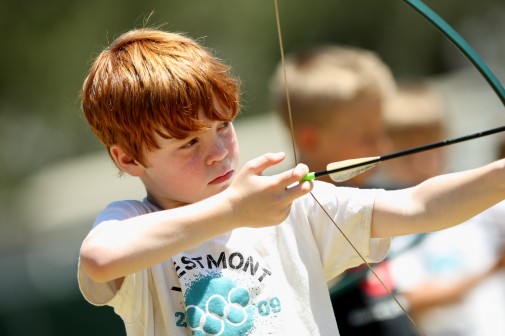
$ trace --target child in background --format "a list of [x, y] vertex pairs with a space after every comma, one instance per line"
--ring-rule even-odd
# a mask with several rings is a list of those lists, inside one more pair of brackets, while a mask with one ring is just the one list
[[[503, 285], [505, 260], [504, 246], [505, 236], [503, 219], [505, 210], [503, 202], [456, 227], [433, 233], [412, 235], [394, 238], [389, 256], [393, 278], [397, 286], [397, 290], [406, 301], [411, 312], [421, 328], [429, 335], [496, 336], [505, 334], [505, 324], [501, 317], [505, 312], [505, 286]], [[400, 87], [398, 94], [386, 112], [385, 117], [393, 148], [395, 152], [448, 139], [446, 128], [446, 108], [442, 98], [433, 87], [426, 83], [410, 83]], [[445, 147], [385, 162], [379, 167], [383, 184], [393, 189], [415, 185], [431, 177], [443, 173], [448, 165]]]
[[[82, 108], [87, 122], [106, 148], [120, 171], [139, 178], [145, 186], [146, 198], [142, 200], [124, 200], [111, 203], [98, 215], [92, 229], [81, 245], [78, 273], [79, 286], [86, 299], [96, 305], [111, 305], [123, 320], [128, 335], [338, 335], [338, 327], [332, 312], [326, 282], [361, 262], [335, 225], [339, 226], [368, 262], [380, 261], [387, 253], [391, 236], [438, 230], [458, 224], [505, 198], [505, 161], [497, 161], [477, 169], [431, 179], [416, 187], [394, 191], [342, 188], [323, 182], [298, 182], [309, 170], [304, 164], [272, 176], [264, 176], [262, 171], [281, 162], [285, 158], [283, 153], [268, 153], [249, 161], [239, 170], [238, 163], [239, 149], [232, 122], [238, 111], [239, 89], [228, 68], [198, 43], [186, 36], [150, 29], [138, 29], [121, 35], [95, 59], [83, 85]], [[305, 195], [310, 191], [326, 210], [329, 217], [312, 196]]]
[[[286, 56], [286, 74], [293, 120], [293, 134], [300, 157], [300, 161], [308, 165], [312, 171], [325, 170], [328, 163], [342, 160], [387, 154], [391, 152], [390, 143], [387, 136], [384, 114], [396, 93], [396, 82], [388, 66], [373, 52], [355, 47], [345, 46], [323, 45], [314, 47]], [[347, 271], [329, 283], [333, 309], [341, 335], [416, 335], [416, 331], [402, 309], [382, 286], [365, 264]], [[284, 88], [284, 71], [280, 63], [271, 80], [271, 91], [275, 110], [289, 127], [289, 113]], [[371, 170], [342, 183], [348, 186], [363, 188], [378, 186], [369, 183], [376, 170]], [[390, 280], [388, 260], [373, 265], [389, 289], [395, 293], [394, 284]]]

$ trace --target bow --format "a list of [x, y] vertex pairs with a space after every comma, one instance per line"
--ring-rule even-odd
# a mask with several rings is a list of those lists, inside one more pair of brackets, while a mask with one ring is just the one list
[[[354, 159], [331, 163], [327, 166], [327, 170], [308, 174], [302, 180], [311, 180], [321, 176], [328, 175], [336, 182], [344, 181], [372, 168], [380, 162], [391, 159], [461, 142], [496, 133], [505, 131], [505, 126], [461, 137], [419, 147], [383, 156]], [[452, 42], [466, 57], [481, 74], [492, 88], [505, 106], [505, 90], [500, 82], [486, 64], [477, 53], [452, 27], [430, 8], [420, 0], [403, 0], [417, 11], [430, 22]], [[381, 284], [389, 294], [390, 296], [403, 311], [419, 334], [424, 335], [423, 331], [418, 327], [413, 319], [395, 296], [379, 277], [372, 267], [365, 259], [320, 203], [311, 191], [312, 197], [334, 225], [340, 232], [374, 276]], [[285, 70], [284, 51], [283, 47], [278, 4], [278, 0], [274, 0], [274, 5], [282, 68], [284, 72], [285, 93], [289, 118], [289, 123], [295, 163], [298, 163], [296, 153], [292, 118], [286, 72]]]

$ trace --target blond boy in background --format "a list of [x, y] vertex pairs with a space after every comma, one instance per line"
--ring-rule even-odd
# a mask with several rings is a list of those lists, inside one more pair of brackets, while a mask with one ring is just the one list
[[[293, 124], [293, 134], [299, 154], [299, 161], [308, 165], [312, 171], [325, 170], [328, 163], [343, 160], [387, 154], [391, 150], [384, 119], [384, 114], [396, 93], [396, 82], [390, 69], [375, 53], [360, 48], [345, 46], [324, 45], [311, 48], [286, 56], [286, 73]], [[364, 264], [357, 268], [349, 270], [329, 283], [333, 307], [341, 335], [416, 335], [417, 331], [413, 328], [402, 310]], [[284, 71], [280, 63], [271, 81], [271, 86], [274, 108], [283, 120], [286, 126], [290, 127], [288, 106], [284, 91]], [[381, 186], [370, 182], [375, 170], [361, 174], [341, 184], [348, 186], [361, 188]], [[394, 283], [390, 282], [389, 264], [386, 260], [374, 266], [382, 279], [394, 293]]]

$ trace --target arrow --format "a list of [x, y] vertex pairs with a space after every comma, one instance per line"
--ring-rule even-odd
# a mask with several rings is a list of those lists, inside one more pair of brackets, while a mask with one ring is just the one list
[[446, 140], [401, 151], [386, 155], [380, 156], [362, 158], [350, 159], [331, 163], [327, 165], [326, 170], [315, 172], [311, 172], [304, 176], [300, 181], [309, 181], [324, 176], [329, 175], [332, 180], [336, 182], [340, 182], [348, 180], [355, 176], [371, 169], [381, 162], [417, 153], [442, 147], [482, 137], [505, 131], [505, 126], [499, 127], [476, 133]]

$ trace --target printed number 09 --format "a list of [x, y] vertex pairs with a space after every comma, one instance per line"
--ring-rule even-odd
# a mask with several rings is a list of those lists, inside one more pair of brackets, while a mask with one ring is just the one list
[[277, 313], [281, 311], [281, 305], [280, 301], [276, 296], [268, 301], [265, 300], [258, 303], [258, 310], [259, 314], [263, 316], [267, 316], [271, 313]]

